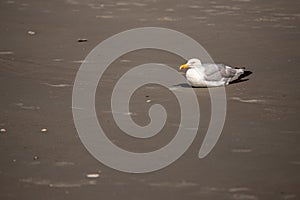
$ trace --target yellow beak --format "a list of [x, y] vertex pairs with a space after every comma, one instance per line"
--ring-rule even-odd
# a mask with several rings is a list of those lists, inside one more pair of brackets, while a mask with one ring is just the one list
[[189, 67], [187, 64], [182, 64], [184, 65], [181, 65], [179, 69], [181, 69], [179, 70], [185, 69]]

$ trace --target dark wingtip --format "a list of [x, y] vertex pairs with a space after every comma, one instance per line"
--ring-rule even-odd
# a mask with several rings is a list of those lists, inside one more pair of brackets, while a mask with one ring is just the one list
[[240, 76], [240, 80], [242, 78], [244, 78], [252, 74], [253, 72], [245, 70], [244, 73]]
[[243, 67], [234, 67], [234, 69], [244, 69], [245, 70], [247, 68]]
[[243, 79], [246, 77], [252, 74], [253, 72], [245, 70], [243, 74], [240, 75], [238, 79], [235, 80], [230, 82], [230, 84], [233, 84], [246, 81], [250, 80], [248, 79]]

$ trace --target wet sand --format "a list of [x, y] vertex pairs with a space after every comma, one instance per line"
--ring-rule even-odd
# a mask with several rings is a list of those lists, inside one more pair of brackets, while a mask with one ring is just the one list
[[[135, 1], [99, 2], [91, 0], [39, 1], [4, 0], [0, 2], [0, 34], [1, 38], [0, 55], [0, 87], [1, 101], [0, 129], [4, 129], [0, 134], [0, 199], [183, 199], [224, 199], [245, 200], [268, 199], [300, 199], [299, 102], [300, 3], [296, 1], [221, 0], [217, 1]], [[247, 81], [229, 85], [226, 90], [228, 100], [226, 122], [220, 139], [211, 153], [205, 159], [198, 159], [197, 155], [209, 122], [210, 110], [210, 103], [207, 89], [195, 89], [201, 110], [201, 120], [198, 133], [193, 144], [183, 156], [167, 168], [149, 174], [126, 174], [106, 167], [91, 156], [80, 141], [74, 125], [72, 113], [72, 88], [77, 71], [88, 53], [99, 43], [114, 34], [133, 28], [146, 26], [165, 27], [187, 34], [202, 44], [216, 62], [221, 62], [234, 66], [244, 66], [253, 73]], [[96, 102], [97, 114], [112, 141], [123, 148], [133, 151], [146, 152], [162, 147], [174, 136], [178, 123], [177, 102], [169, 91], [157, 86], [141, 88], [134, 95], [131, 106], [134, 120], [141, 125], [148, 124], [147, 110], [151, 104], [145, 102], [145, 95], [149, 96], [153, 102], [162, 104], [171, 113], [166, 125], [160, 134], [146, 141], [142, 141], [125, 136], [116, 126], [111, 115], [109, 105], [113, 85], [124, 72], [138, 64], [156, 61], [167, 64], [175, 69], [185, 61], [172, 54], [154, 50], [144, 50], [124, 55], [113, 63], [103, 77], [102, 86], [97, 89]], [[99, 173], [100, 177], [93, 179], [85, 178], [88, 173]], [[87, 38], [87, 42], [76, 42], [80, 38]]]

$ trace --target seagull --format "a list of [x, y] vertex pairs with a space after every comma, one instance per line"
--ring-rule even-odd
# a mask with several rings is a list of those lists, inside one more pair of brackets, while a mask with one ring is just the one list
[[191, 58], [193, 59], [189, 59], [187, 63], [180, 66], [180, 70], [185, 69], [187, 69], [186, 74], [186, 76], [187, 80], [192, 87], [214, 87], [225, 86], [229, 84], [231, 82], [236, 80], [240, 78], [240, 77], [245, 71], [245, 69], [239, 68], [233, 68], [229, 66], [227, 66], [223, 64], [202, 64], [200, 60], [196, 58]]

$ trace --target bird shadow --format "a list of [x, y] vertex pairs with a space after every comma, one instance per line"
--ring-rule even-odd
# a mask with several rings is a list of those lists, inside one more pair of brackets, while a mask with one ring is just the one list
[[186, 83], [181, 83], [180, 84], [172, 85], [175, 87], [190, 88], [192, 87], [188, 84]]
[[[252, 74], [254, 73], [251, 71], [243, 71], [245, 72], [241, 75], [240, 76], [239, 78], [229, 83], [230, 85], [233, 84], [244, 82], [249, 80], [249, 78], [245, 78], [251, 75]], [[179, 83], [181, 84], [174, 85], [172, 86], [176, 86], [179, 87], [177, 86], [184, 88], [200, 88], [198, 87], [188, 85], [190, 84], [184, 83]], [[205, 87], [199, 87], [202, 88], [207, 88]]]
[[229, 84], [234, 84], [244, 82], [249, 80], [249, 78], [245, 78], [249, 76], [254, 72], [250, 71], [243, 71], [245, 72], [241, 75], [240, 76], [239, 78], [235, 80], [230, 82]]

